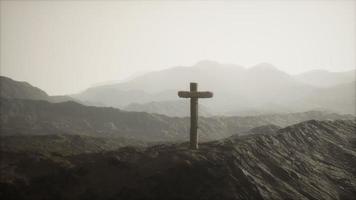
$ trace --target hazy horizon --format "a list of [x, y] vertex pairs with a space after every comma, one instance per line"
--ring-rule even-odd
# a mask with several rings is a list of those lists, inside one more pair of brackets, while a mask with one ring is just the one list
[[203, 1], [188, 2], [138, 1], [133, 2], [117, 1], [1, 1], [1, 66], [0, 71], [2, 75], [21, 81], [26, 81], [44, 90], [51, 95], [76, 93], [96, 84], [125, 79], [133, 75], [144, 72], [160, 70], [178, 66], [191, 66], [202, 60], [212, 60], [223, 64], [228, 63], [248, 67], [261, 63], [269, 63], [290, 75], [318, 69], [330, 71], [348, 71], [356, 68], [356, 1], [343, 1], [237, 1], [233, 2]]

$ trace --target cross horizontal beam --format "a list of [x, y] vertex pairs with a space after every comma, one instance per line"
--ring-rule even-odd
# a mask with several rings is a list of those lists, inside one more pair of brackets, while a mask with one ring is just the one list
[[179, 91], [178, 94], [179, 97], [184, 98], [209, 98], [213, 97], [213, 93], [208, 91], [190, 92], [192, 91]]

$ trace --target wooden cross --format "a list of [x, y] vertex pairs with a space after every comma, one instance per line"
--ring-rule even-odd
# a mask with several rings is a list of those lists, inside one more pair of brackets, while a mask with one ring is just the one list
[[197, 88], [197, 83], [190, 82], [190, 91], [180, 91], [178, 92], [178, 96], [182, 98], [190, 98], [190, 119], [191, 123], [190, 130], [190, 148], [193, 149], [198, 149], [198, 137], [197, 133], [198, 123], [198, 98], [209, 98], [213, 97], [213, 93], [208, 91], [198, 91]]

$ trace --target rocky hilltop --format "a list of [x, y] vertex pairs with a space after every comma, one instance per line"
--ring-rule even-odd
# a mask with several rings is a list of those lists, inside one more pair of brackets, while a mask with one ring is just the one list
[[188, 144], [171, 144], [154, 146], [146, 148], [127, 147], [111, 152], [75, 155], [71, 156], [56, 155], [48, 156], [30, 153], [2, 152], [0, 198], [6, 199], [68, 199], [228, 199], [353, 199], [356, 195], [356, 120], [317, 121], [311, 120], [274, 131], [270, 128], [265, 135], [260, 129], [257, 134], [242, 136], [235, 136], [225, 139], [202, 144], [200, 150], [188, 150]]

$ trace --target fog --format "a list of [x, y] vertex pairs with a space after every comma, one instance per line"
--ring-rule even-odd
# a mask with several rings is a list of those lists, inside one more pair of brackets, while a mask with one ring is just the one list
[[314, 69], [321, 69], [333, 71], [342, 71], [354, 69], [356, 65], [355, 1], [206, 1], [184, 2], [172, 1], [166, 2], [158, 1], [1, 1], [1, 74], [19, 80], [27, 81], [52, 95], [76, 93], [98, 83], [124, 79], [138, 73], [178, 66], [191, 66], [201, 60], [208, 59], [224, 63], [231, 63], [248, 67], [263, 62], [271, 63], [279, 69], [291, 74], [299, 73]]

